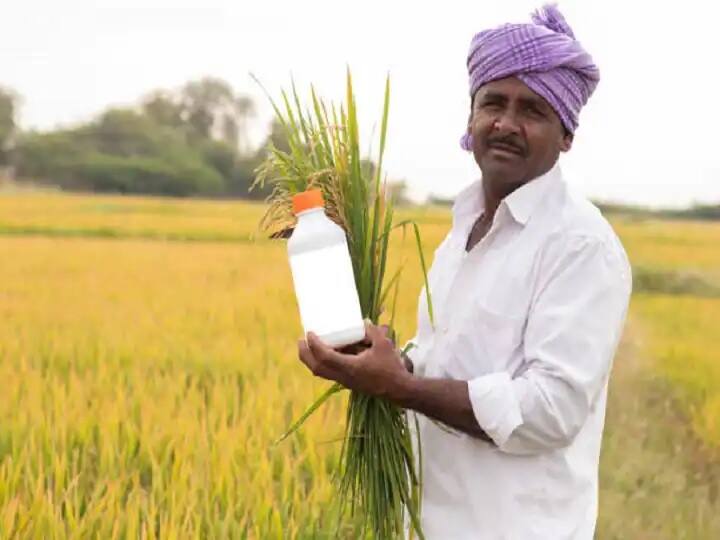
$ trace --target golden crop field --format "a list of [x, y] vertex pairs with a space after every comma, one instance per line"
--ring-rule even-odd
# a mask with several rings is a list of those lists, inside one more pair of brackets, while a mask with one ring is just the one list
[[[344, 425], [344, 397], [334, 398], [297, 434], [276, 447], [274, 440], [328, 384], [313, 378], [296, 359], [296, 341], [301, 335], [283, 242], [252, 236], [264, 207], [246, 203], [51, 194], [0, 195], [0, 473], [0, 538], [335, 538], [338, 511], [332, 483]], [[630, 331], [654, 375], [667, 384], [693, 434], [709, 448], [720, 448], [720, 359], [716, 342], [720, 297], [640, 292], [633, 298]], [[720, 224], [620, 222], [615, 223], [634, 263], [640, 267], [694, 272], [711, 282], [720, 281]], [[403, 249], [400, 233], [396, 234], [393, 264], [407, 263], [400, 294], [397, 324], [403, 340], [412, 334], [421, 276], [410, 234]], [[652, 538], [700, 537], [719, 524], [705, 515], [718, 500], [693, 504]], [[449, 227], [449, 214], [440, 208], [412, 211], [421, 226], [428, 258]], [[622, 483], [622, 454], [611, 453], [612, 489], [633, 491]], [[610, 521], [618, 522], [607, 506], [601, 509], [600, 528], [615, 538]], [[353, 523], [343, 524], [342, 536], [353, 539]], [[619, 355], [616, 371], [628, 360]]]
[[660, 374], [670, 381], [692, 422], [697, 435], [714, 448], [720, 448], [720, 305], [720, 223], [667, 221], [663, 222], [646, 221], [637, 223], [629, 222], [616, 223], [616, 229], [624, 243], [634, 267], [640, 269], [657, 269], [666, 273], [687, 274], [701, 279], [716, 290], [711, 294], [674, 294], [648, 293], [637, 289], [632, 301], [632, 311], [642, 328], [641, 337], [646, 354], [655, 360], [655, 366]]

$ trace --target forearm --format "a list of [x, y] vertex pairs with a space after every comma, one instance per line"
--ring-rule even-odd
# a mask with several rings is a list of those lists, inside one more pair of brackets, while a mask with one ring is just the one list
[[453, 379], [436, 379], [417, 377], [409, 375], [398, 385], [397, 391], [388, 396], [390, 400], [405, 408], [414, 410], [471, 436], [489, 442], [493, 442], [478, 424], [473, 411], [469, 395], [467, 382]]
[[356, 355], [338, 352], [327, 346], [313, 333], [308, 333], [308, 341], [299, 341], [299, 357], [308, 367], [314, 375], [338, 382], [349, 389], [388, 399], [402, 407], [414, 410], [471, 436], [492, 442], [477, 423], [470, 400], [467, 382], [448, 379], [428, 379], [414, 376], [412, 362], [400, 355], [393, 342], [386, 337], [386, 331], [370, 324], [365, 327], [371, 346]]

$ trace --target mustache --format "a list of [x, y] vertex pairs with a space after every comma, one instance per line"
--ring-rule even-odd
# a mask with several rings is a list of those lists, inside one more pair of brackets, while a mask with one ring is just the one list
[[490, 146], [496, 145], [496, 144], [510, 147], [516, 151], [523, 156], [526, 154], [526, 150], [522, 142], [515, 138], [511, 136], [506, 136], [504, 137], [496, 137], [487, 139], [487, 145]]

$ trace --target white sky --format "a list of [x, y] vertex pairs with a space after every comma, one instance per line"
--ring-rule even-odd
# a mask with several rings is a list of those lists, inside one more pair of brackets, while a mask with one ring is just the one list
[[[341, 99], [346, 65], [352, 68], [361, 120], [367, 139], [380, 113], [385, 73], [391, 74], [392, 94], [386, 166], [390, 177], [407, 179], [415, 196], [434, 193], [450, 197], [479, 175], [471, 156], [461, 151], [458, 142], [466, 123], [469, 104], [465, 60], [470, 39], [479, 30], [507, 21], [524, 22], [541, 2], [528, 0], [424, 2], [368, 0], [357, 2], [313, 0], [242, 1], [204, 0], [5, 0], [0, 16], [0, 83], [13, 88], [24, 97], [20, 120], [24, 127], [47, 128], [87, 120], [109, 105], [130, 104], [152, 89], [178, 86], [190, 79], [208, 75], [224, 78], [238, 90], [256, 97], [259, 113], [255, 130], [259, 138], [271, 117], [269, 106], [247, 74], [253, 71], [273, 94], [289, 83], [291, 72], [303, 92], [312, 81], [322, 96]], [[660, 1], [596, 0], [560, 0], [559, 5], [576, 34], [601, 68], [601, 84], [582, 113], [573, 150], [562, 158], [567, 180], [590, 197], [661, 206], [681, 206], [697, 201], [720, 202], [718, 70], [720, 4], [706, 0]]]

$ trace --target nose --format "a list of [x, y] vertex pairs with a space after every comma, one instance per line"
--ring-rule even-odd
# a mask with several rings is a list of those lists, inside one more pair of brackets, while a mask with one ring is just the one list
[[493, 124], [493, 130], [497, 132], [506, 134], [513, 133], [519, 133], [521, 130], [519, 122], [518, 122], [515, 114], [510, 110], [506, 110], [497, 116]]

